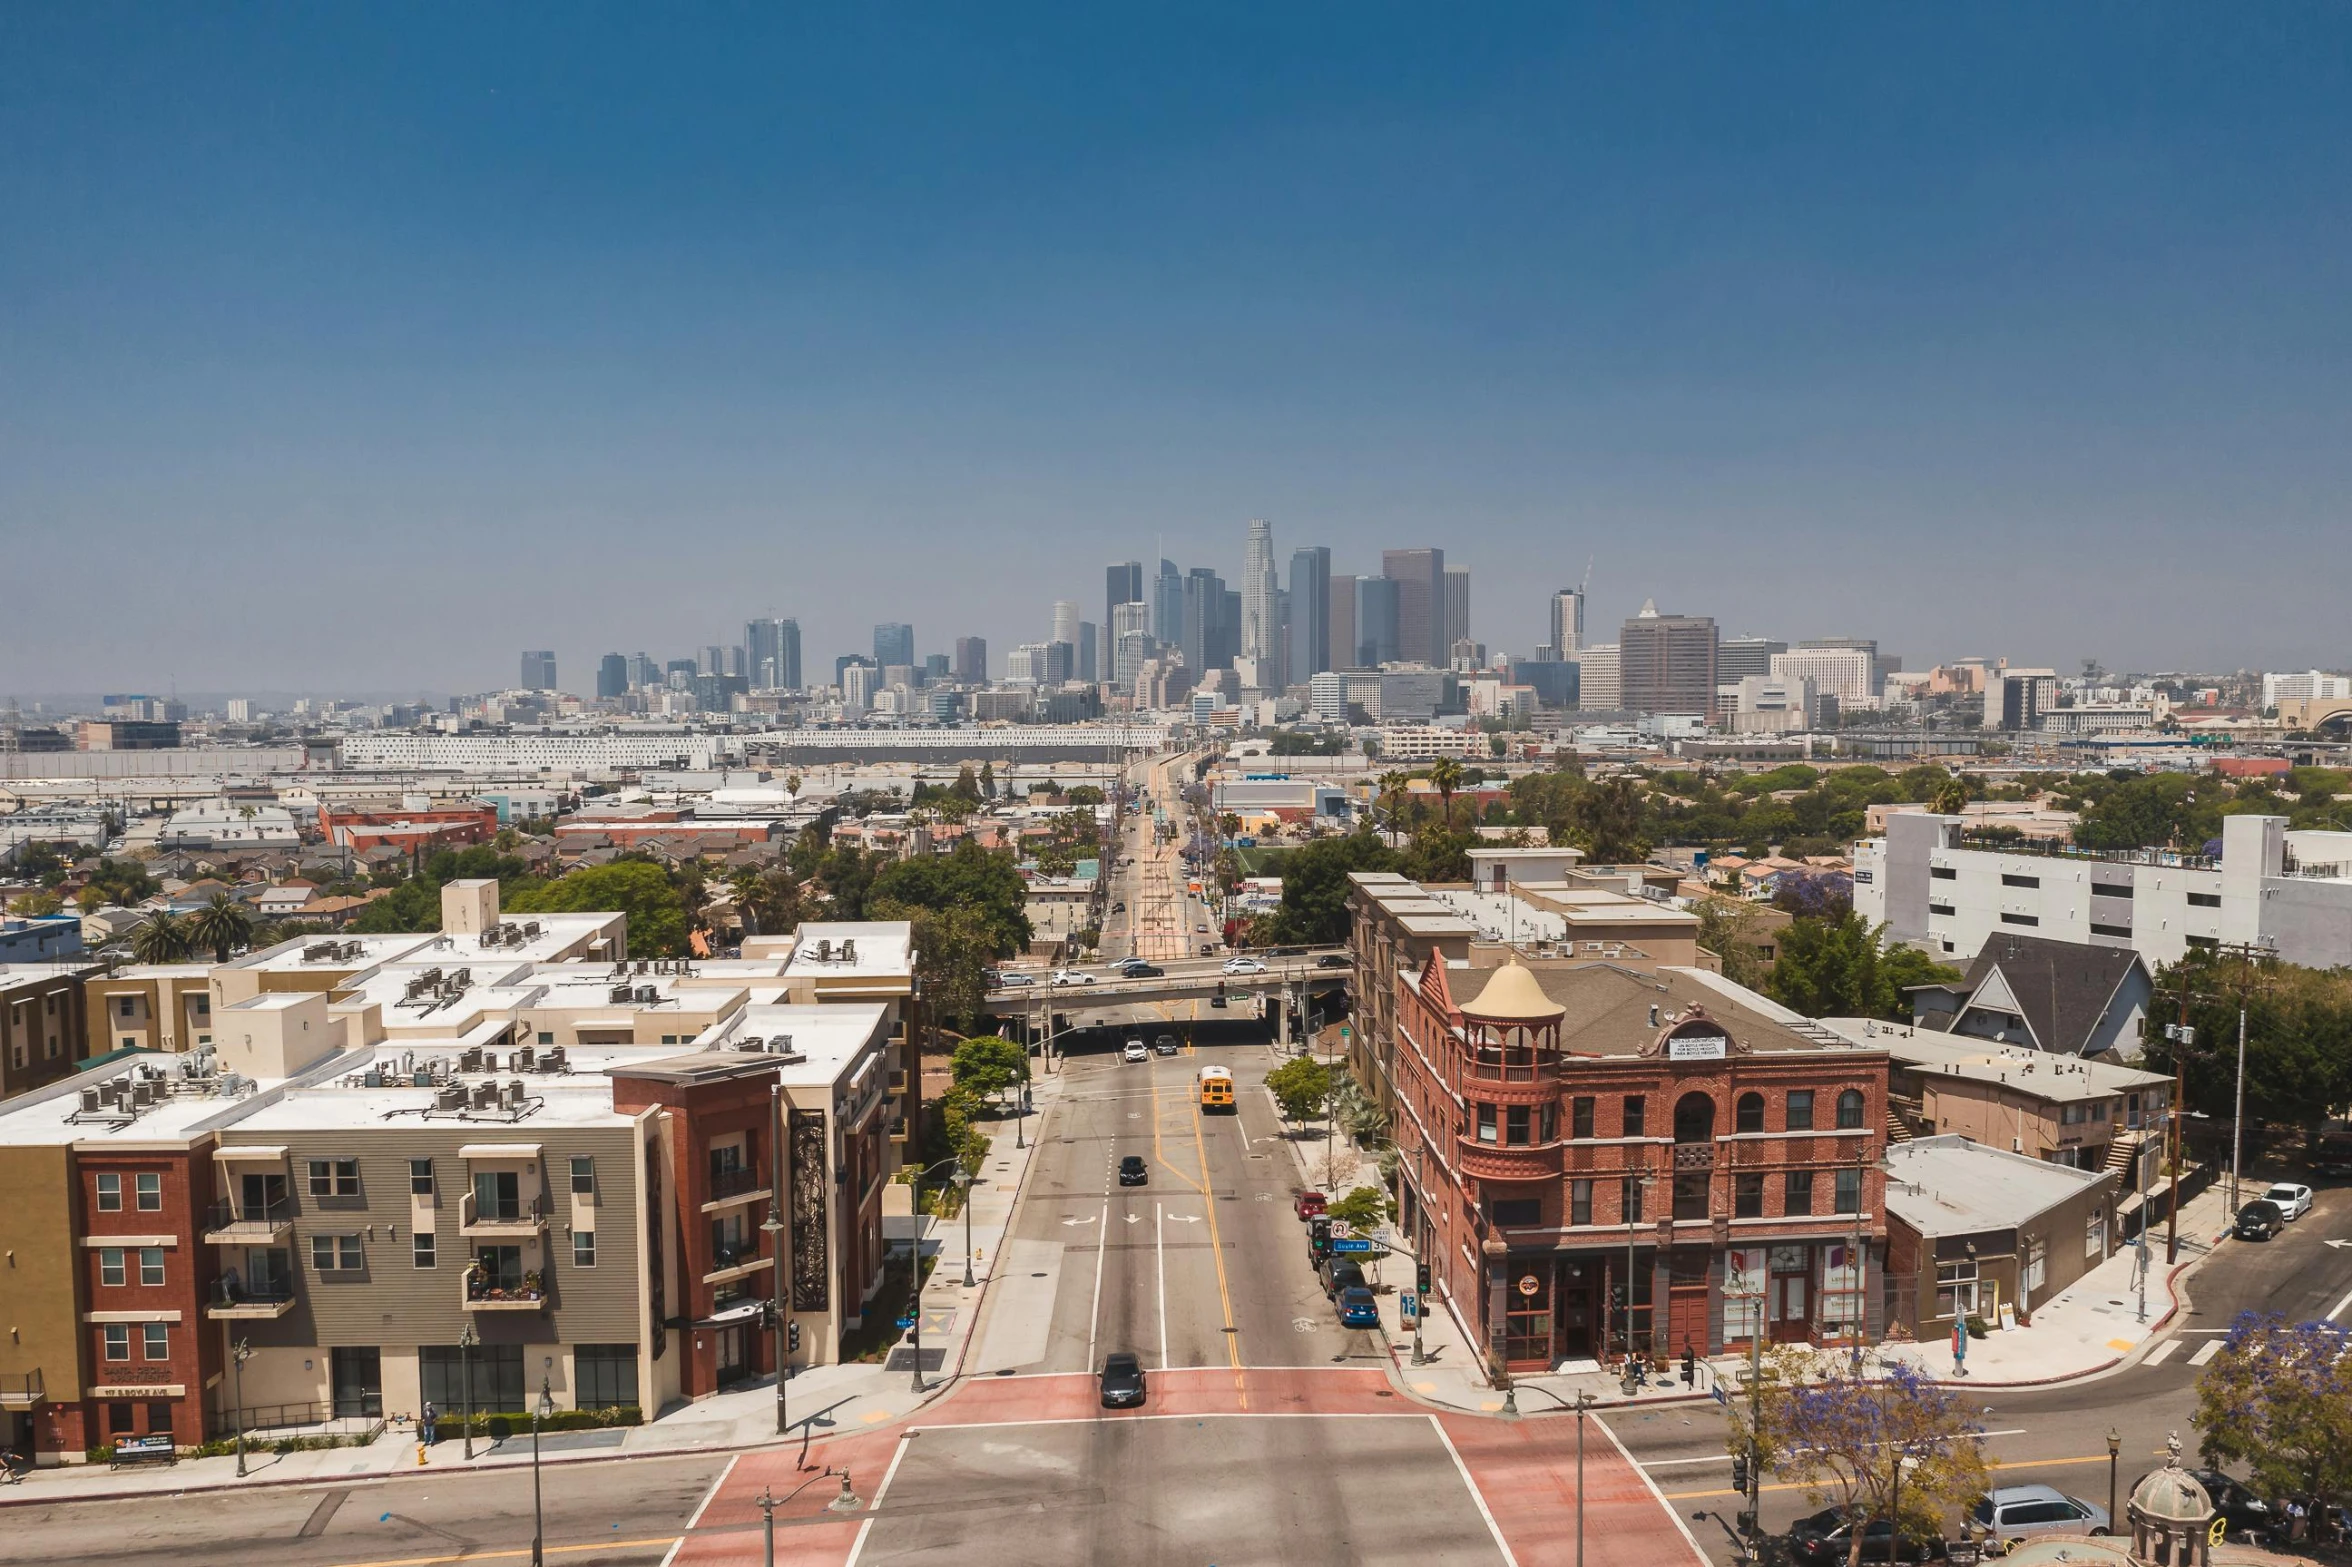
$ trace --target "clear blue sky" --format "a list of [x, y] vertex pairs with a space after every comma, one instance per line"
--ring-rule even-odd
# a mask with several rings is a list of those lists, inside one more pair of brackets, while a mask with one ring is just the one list
[[1595, 628], [1655, 598], [1739, 632], [1875, 634], [1914, 664], [1969, 653], [2143, 667], [2346, 664], [2352, 14], [2334, 6], [1628, 7], [870, 7], [815, 21], [767, 7], [14, 5], [0, 20], [0, 691], [479, 688], [512, 680], [520, 647], [555, 646], [576, 689], [597, 653], [734, 641], [747, 614], [797, 615], [812, 669], [903, 617], [928, 652], [977, 631], [997, 650], [1043, 633], [1053, 597], [1099, 609], [1103, 561], [1155, 552], [1237, 573], [1247, 517], [1376, 572], [1379, 548], [1434, 543], [1474, 569], [1476, 631], [1501, 647], [1541, 641], [1540, 595], [1595, 559]]

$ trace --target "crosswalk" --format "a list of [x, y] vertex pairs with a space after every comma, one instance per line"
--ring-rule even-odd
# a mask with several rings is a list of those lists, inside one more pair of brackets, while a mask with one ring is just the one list
[[2222, 1348], [2225, 1341], [2218, 1337], [2210, 1339], [2188, 1358], [2187, 1364], [2193, 1367], [2200, 1367], [2211, 1361]]

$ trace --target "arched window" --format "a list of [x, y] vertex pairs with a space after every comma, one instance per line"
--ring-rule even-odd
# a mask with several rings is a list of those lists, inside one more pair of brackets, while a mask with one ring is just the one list
[[1836, 1107], [1837, 1125], [1838, 1130], [1857, 1130], [1864, 1126], [1865, 1097], [1858, 1089], [1847, 1089], [1839, 1094]]
[[1674, 1141], [1679, 1144], [1711, 1142], [1714, 1134], [1715, 1104], [1709, 1095], [1696, 1091], [1683, 1095], [1677, 1102], [1674, 1113]]
[[1735, 1130], [1740, 1134], [1764, 1132], [1765, 1100], [1760, 1093], [1750, 1092], [1740, 1096], [1737, 1102], [1735, 1114]]

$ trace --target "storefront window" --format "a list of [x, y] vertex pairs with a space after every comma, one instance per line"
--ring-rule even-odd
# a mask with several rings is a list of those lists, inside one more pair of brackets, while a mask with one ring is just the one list
[[1862, 1253], [1846, 1245], [1833, 1245], [1824, 1249], [1824, 1263], [1818, 1319], [1821, 1333], [1830, 1336], [1842, 1336], [1853, 1332], [1862, 1319], [1863, 1285]]
[[1766, 1250], [1761, 1248], [1727, 1250], [1724, 1289], [1724, 1337], [1727, 1341], [1754, 1339], [1762, 1329], [1766, 1280]]
[[1974, 1258], [1937, 1263], [1936, 1303], [1935, 1316], [1942, 1319], [1976, 1314], [1977, 1309], [1978, 1267]]

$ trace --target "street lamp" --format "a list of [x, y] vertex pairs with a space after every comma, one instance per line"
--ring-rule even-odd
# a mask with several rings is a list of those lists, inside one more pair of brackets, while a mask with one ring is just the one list
[[927, 1391], [923, 1372], [920, 1337], [921, 1325], [921, 1299], [924, 1275], [921, 1263], [922, 1221], [920, 1198], [922, 1180], [934, 1170], [953, 1165], [960, 1167], [960, 1158], [952, 1156], [916, 1172], [910, 1180], [914, 1226], [910, 1249], [912, 1274], [910, 1321], [912, 1333], [911, 1345], [913, 1353], [912, 1390], [918, 1394]]
[[2118, 1430], [2111, 1426], [2105, 1437], [2110, 1461], [2110, 1479], [2108, 1503], [2109, 1527], [2113, 1527], [2117, 1494], [2117, 1468], [2122, 1438]]
[[541, 1392], [532, 1409], [532, 1470], [534, 1522], [531, 1556], [532, 1567], [543, 1567], [543, 1515], [540, 1470], [540, 1426], [542, 1420], [552, 1416], [554, 1408], [547, 1378], [543, 1376]]
[[247, 1476], [247, 1459], [242, 1420], [241, 1366], [254, 1354], [248, 1340], [239, 1339], [230, 1348], [229, 1355], [233, 1370], [233, 1417], [236, 1436], [237, 1475], [241, 1478]]
[[977, 1287], [973, 1267], [972, 1209], [971, 1192], [973, 1177], [969, 1172], [959, 1168], [951, 1179], [958, 1190], [965, 1221], [965, 1250], [962, 1286], [967, 1289]]
[[461, 1396], [463, 1412], [464, 1447], [462, 1456], [469, 1461], [473, 1455], [471, 1440], [471, 1399], [470, 1350], [480, 1344], [479, 1335], [470, 1319], [462, 1326], [458, 1341], [461, 1352]]
[[802, 1481], [781, 1499], [773, 1498], [772, 1487], [765, 1487], [757, 1501], [763, 1516], [763, 1567], [774, 1567], [774, 1509], [781, 1502], [788, 1502], [817, 1481], [838, 1476], [841, 1482], [840, 1493], [826, 1505], [829, 1511], [840, 1512], [855, 1511], [863, 1505], [852, 1489], [849, 1471], [837, 1471], [829, 1466], [819, 1474]]

